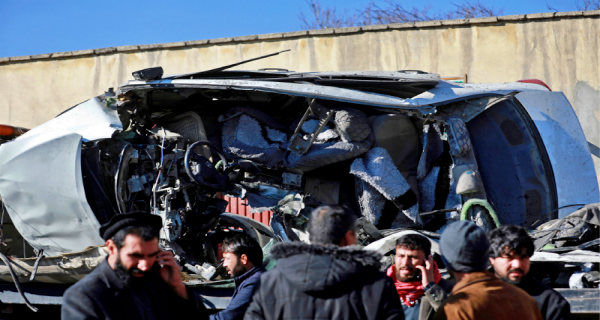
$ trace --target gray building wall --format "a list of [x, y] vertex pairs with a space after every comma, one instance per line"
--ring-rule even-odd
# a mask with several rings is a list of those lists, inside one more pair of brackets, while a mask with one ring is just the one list
[[17, 57], [0, 58], [0, 123], [31, 128], [50, 119], [65, 109], [129, 80], [133, 71], [154, 66], [162, 66], [166, 74], [174, 74], [205, 70], [285, 49], [292, 50], [277, 56], [243, 65], [236, 69], [252, 69], [275, 67], [298, 71], [345, 71], [418, 69], [447, 76], [461, 76], [467, 73], [469, 83], [512, 82], [517, 80], [533, 78], [543, 80], [553, 91], [562, 91], [571, 102], [585, 132], [599, 178], [600, 174], [600, 81], [599, 59], [600, 39], [600, 10], [596, 11], [549, 13], [457, 20], [436, 21], [305, 31], [149, 45], [117, 47]]

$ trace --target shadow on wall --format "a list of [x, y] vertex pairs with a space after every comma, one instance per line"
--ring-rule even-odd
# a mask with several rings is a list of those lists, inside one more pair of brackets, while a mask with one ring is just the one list
[[582, 127], [585, 128], [585, 133], [589, 148], [594, 163], [599, 185], [600, 185], [600, 101], [600, 89], [595, 89], [586, 81], [577, 81], [573, 89], [573, 93], [572, 104]]
[[598, 147], [600, 143], [600, 90], [594, 88], [586, 81], [579, 81], [574, 85], [572, 103], [581, 124], [583, 128], [586, 128], [586, 137], [590, 146], [590, 150], [596, 157], [600, 157], [598, 154]]

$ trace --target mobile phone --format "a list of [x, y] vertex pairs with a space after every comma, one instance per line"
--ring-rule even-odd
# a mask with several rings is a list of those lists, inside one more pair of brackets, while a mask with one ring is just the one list
[[[417, 268], [416, 267], [415, 278], [416, 279], [421, 280], [422, 277], [421, 273], [421, 269]], [[427, 267], [426, 266], [425, 260], [422, 265], [423, 267]], [[433, 256], [430, 255], [426, 258], [429, 259]]]
[[[417, 280], [421, 280], [422, 276], [422, 274], [421, 269], [417, 268], [416, 267], [415, 274], [414, 278]], [[424, 266], [425, 266], [425, 263], [421, 264]]]

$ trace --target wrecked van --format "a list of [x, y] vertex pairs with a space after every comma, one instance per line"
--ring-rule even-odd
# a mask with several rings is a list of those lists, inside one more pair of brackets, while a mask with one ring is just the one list
[[[583, 131], [570, 104], [561, 92], [553, 92], [539, 79], [497, 84], [472, 84], [444, 81], [436, 74], [410, 70], [391, 72], [297, 72], [280, 69], [230, 70], [241, 63], [196, 73], [165, 76], [160, 66], [132, 73], [135, 79], [65, 111], [53, 119], [0, 146], [0, 193], [3, 202], [4, 232], [11, 229], [12, 244], [3, 233], [4, 266], [0, 266], [0, 279], [24, 285], [28, 282], [71, 284], [89, 273], [106, 255], [97, 229], [114, 215], [139, 210], [162, 216], [164, 224], [160, 236], [161, 247], [174, 252], [190, 286], [227, 288], [227, 276], [219, 264], [219, 244], [230, 232], [244, 232], [254, 236], [265, 249], [280, 241], [309, 241], [305, 226], [311, 210], [322, 204], [345, 204], [361, 215], [357, 236], [363, 246], [388, 254], [390, 241], [403, 232], [420, 232], [434, 241], [449, 222], [469, 218], [488, 231], [501, 224], [517, 224], [531, 229], [546, 228], [549, 223], [566, 218], [584, 205], [600, 202], [597, 178]], [[253, 212], [273, 211], [269, 226], [242, 216], [226, 213], [224, 196], [246, 199]], [[600, 257], [586, 258], [589, 271], [597, 271]], [[208, 306], [223, 307], [224, 297], [207, 301]], [[596, 234], [599, 226], [590, 224], [589, 234]]]

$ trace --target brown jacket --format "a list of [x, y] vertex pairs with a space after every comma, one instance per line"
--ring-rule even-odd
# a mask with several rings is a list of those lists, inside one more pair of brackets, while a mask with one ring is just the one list
[[495, 277], [491, 272], [483, 271], [468, 274], [454, 286], [451, 294], [438, 310], [434, 318], [435, 320], [456, 319], [466, 319], [473, 320], [477, 319], [494, 320], [543, 320], [542, 316], [534, 299], [524, 291]]

